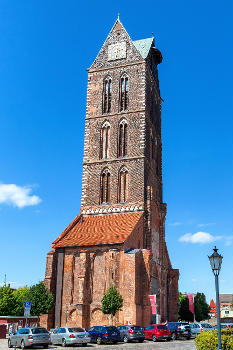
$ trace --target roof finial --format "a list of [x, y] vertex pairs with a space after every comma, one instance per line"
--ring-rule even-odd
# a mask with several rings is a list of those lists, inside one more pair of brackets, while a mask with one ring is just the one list
[[117, 19], [119, 22], [120, 18], [119, 20], [120, 14], [121, 13], [118, 13], [118, 18]]
[[154, 40], [154, 33], [152, 31], [151, 35], [152, 33], [152, 37]]

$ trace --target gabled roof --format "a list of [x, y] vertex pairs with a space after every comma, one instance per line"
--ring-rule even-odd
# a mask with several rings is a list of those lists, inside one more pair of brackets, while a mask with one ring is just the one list
[[95, 245], [105, 245], [120, 244], [124, 243], [135, 227], [139, 222], [143, 215], [143, 212], [134, 212], [136, 213], [113, 214], [96, 215], [86, 216], [78, 215], [73, 221], [53, 243], [53, 248], [62, 247], [92, 246]]
[[135, 41], [133, 41], [133, 43], [136, 48], [144, 59], [147, 57], [151, 47], [152, 47], [152, 43], [154, 48], [154, 40], [151, 36], [151, 38], [144, 39]]

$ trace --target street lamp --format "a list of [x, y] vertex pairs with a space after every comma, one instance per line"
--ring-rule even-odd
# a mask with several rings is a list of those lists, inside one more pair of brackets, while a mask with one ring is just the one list
[[214, 251], [212, 255], [210, 256], [208, 256], [212, 270], [215, 276], [215, 280], [216, 296], [216, 300], [217, 316], [217, 320], [218, 338], [218, 350], [222, 350], [221, 343], [221, 334], [220, 315], [219, 296], [219, 285], [218, 278], [221, 267], [223, 257], [219, 254], [218, 255], [218, 250], [215, 245], [213, 251]]

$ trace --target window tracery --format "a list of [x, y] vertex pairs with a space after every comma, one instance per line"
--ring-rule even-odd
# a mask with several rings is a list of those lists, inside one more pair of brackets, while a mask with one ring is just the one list
[[119, 202], [127, 202], [128, 200], [128, 170], [124, 167], [120, 170], [119, 175], [118, 191], [119, 195]]
[[101, 202], [102, 204], [111, 202], [110, 201], [110, 173], [108, 169], [106, 169], [102, 172], [101, 177]]
[[105, 122], [102, 127], [100, 133], [100, 159], [104, 159], [109, 157], [109, 153], [110, 139], [110, 126], [109, 122]]
[[120, 111], [124, 111], [128, 109], [128, 101], [129, 103], [128, 94], [128, 78], [125, 74], [121, 77], [120, 82]]
[[112, 81], [110, 77], [106, 77], [104, 81], [103, 92], [103, 113], [110, 113], [111, 111], [112, 93]]
[[128, 127], [127, 122], [126, 120], [122, 120], [119, 125], [119, 130], [118, 135], [119, 133], [118, 148], [118, 155], [119, 157], [123, 157], [127, 155], [127, 150], [128, 132]]

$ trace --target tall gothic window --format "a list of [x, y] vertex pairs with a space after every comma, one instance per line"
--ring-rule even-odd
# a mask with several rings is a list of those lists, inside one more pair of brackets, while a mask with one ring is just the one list
[[123, 75], [120, 80], [120, 111], [124, 111], [128, 109], [128, 77], [125, 75]]
[[100, 159], [104, 159], [109, 157], [109, 148], [110, 130], [110, 124], [107, 122], [105, 122], [102, 127], [101, 129], [100, 136]]
[[119, 177], [118, 190], [119, 194], [118, 199], [119, 197], [119, 202], [126, 202], [128, 199], [128, 172], [126, 168], [122, 168], [119, 173]]
[[118, 150], [118, 155], [119, 157], [123, 157], [127, 155], [127, 147], [128, 129], [126, 120], [122, 120], [119, 125], [119, 133]]
[[110, 173], [108, 169], [105, 169], [102, 174], [101, 177], [101, 203], [109, 203], [110, 201]]
[[109, 77], [104, 80], [103, 95], [103, 113], [110, 113], [111, 111], [111, 100], [112, 90], [112, 86], [111, 77], [110, 79]]

